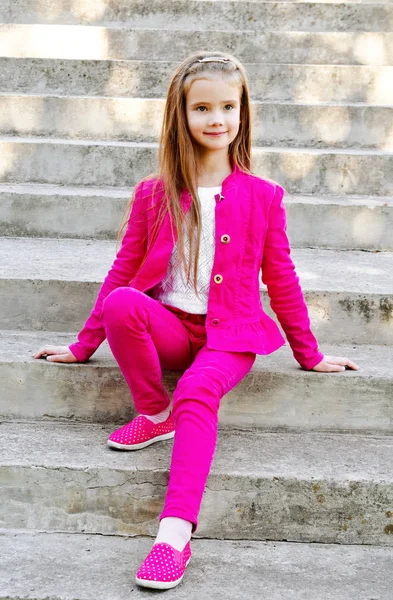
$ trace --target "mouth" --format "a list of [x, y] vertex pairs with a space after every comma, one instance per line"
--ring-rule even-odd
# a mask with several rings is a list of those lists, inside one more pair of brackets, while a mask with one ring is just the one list
[[215, 136], [219, 136], [223, 135], [228, 132], [216, 132], [214, 133], [205, 133], [205, 135]]

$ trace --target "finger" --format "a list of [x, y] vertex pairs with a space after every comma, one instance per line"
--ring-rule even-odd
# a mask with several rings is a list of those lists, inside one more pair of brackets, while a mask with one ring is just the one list
[[324, 359], [330, 364], [335, 364], [343, 366], [346, 364], [347, 364], [348, 359], [344, 357], [328, 356]]
[[354, 370], [358, 370], [359, 368], [359, 366], [350, 360], [348, 358], [346, 365], [349, 368]]
[[42, 355], [50, 353], [50, 348], [48, 347], [41, 347], [34, 355], [33, 353], [33, 357], [38, 358], [40, 358]]
[[50, 355], [57, 354], [61, 351], [61, 348], [57, 346], [47, 346], [40, 348], [38, 352], [34, 355], [33, 356], [37, 358], [41, 357], [41, 356], [46, 354]]
[[333, 371], [344, 370], [344, 367], [328, 363], [327, 361], [324, 361], [323, 365], [319, 365], [313, 368], [312, 370], [316, 372], [325, 373], [331, 372]]
[[327, 372], [338, 372], [345, 371], [345, 367], [341, 365], [337, 365], [332, 363], [327, 363]]
[[50, 362], [61, 362], [65, 363], [70, 361], [67, 360], [67, 355], [60, 354], [58, 355], [55, 354], [53, 355], [48, 356], [46, 360]]
[[346, 366], [352, 369], [357, 370], [359, 367], [352, 361], [346, 357], [329, 357], [329, 358], [328, 362], [332, 364], [337, 364], [346, 367]]

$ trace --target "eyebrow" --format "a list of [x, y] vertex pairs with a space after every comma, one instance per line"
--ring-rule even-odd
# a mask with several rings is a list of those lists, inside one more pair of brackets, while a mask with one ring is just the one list
[[[200, 102], [196, 102], [189, 106], [191, 107], [191, 108], [198, 105], [210, 105], [210, 103], [208, 102], [202, 101], [198, 101]], [[238, 100], [224, 100], [226, 101], [222, 101], [222, 104], [232, 103], [233, 104], [237, 104], [238, 102]]]

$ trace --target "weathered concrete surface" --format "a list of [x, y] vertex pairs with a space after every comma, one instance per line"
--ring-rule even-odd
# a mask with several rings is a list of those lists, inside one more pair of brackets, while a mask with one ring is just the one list
[[[158, 143], [148, 143], [69, 140], [44, 138], [16, 138], [4, 135], [0, 140], [0, 182], [21, 183], [32, 182], [67, 185], [130, 186], [158, 168]], [[252, 170], [259, 176], [278, 181], [290, 194], [348, 194], [390, 196], [393, 190], [393, 152], [367, 150], [307, 149], [253, 146], [252, 159]], [[368, 176], [371, 170], [374, 177]]]
[[243, 29], [259, 30], [264, 29], [302, 31], [393, 31], [393, 8], [390, 3], [370, 4], [341, 3], [335, 4], [308, 2], [299, 4], [291, 2], [240, 2], [224, 1], [216, 2], [179, 0], [175, 3], [161, 0], [151, 0], [147, 11], [144, 2], [125, 0], [113, 0], [109, 2], [102, 0], [80, 0], [74, 3], [70, 11], [69, 0], [41, 0], [32, 4], [29, 0], [4, 0], [0, 7], [0, 23], [40, 23], [108, 25], [119, 27], [128, 26], [146, 28], [161, 28], [164, 22], [166, 29], [198, 29], [214, 31], [219, 23], [220, 30], [229, 31]]
[[[158, 60], [181, 61], [191, 53], [206, 48], [226, 48], [243, 62], [299, 64], [350, 64], [393, 65], [393, 32], [327, 32], [253, 31], [248, 28], [242, 31], [188, 31], [180, 30], [120, 28], [62, 25], [1, 24], [0, 29], [0, 52], [2, 57], [29, 58], [116, 60]], [[172, 42], [176, 35], [176, 45]], [[54, 37], [57, 43], [53, 44]]]
[[[164, 99], [110, 98], [100, 97], [76, 98], [16, 95], [0, 96], [0, 131], [1, 135], [30, 136], [71, 139], [114, 140], [140, 142], [158, 142], [161, 129], [165, 103]], [[324, 105], [265, 103], [257, 101], [252, 103], [253, 145], [309, 148], [360, 148], [393, 151], [393, 140], [391, 130], [393, 119], [393, 108], [361, 105]]]
[[[175, 68], [179, 62], [149, 61], [36, 59], [32, 58], [0, 58], [0, 81], [2, 93], [45, 94], [64, 96], [77, 95], [120, 97], [160, 98], [164, 97]], [[254, 100], [285, 102], [321, 102], [356, 103], [361, 102], [371, 105], [393, 105], [393, 93], [391, 82], [393, 75], [393, 66], [302, 65], [263, 64], [259, 63], [245, 64]]]
[[[73, 238], [116, 239], [120, 226], [122, 215], [131, 196], [133, 188], [106, 187], [102, 188], [31, 184], [1, 184], [0, 189], [0, 236]], [[288, 234], [293, 248], [315, 247], [335, 249], [393, 250], [393, 197], [341, 197], [295, 196], [285, 195], [288, 219]]]
[[[359, 371], [330, 374], [303, 371], [299, 368], [288, 346], [271, 355], [257, 357], [250, 374], [222, 399], [219, 417], [219, 428], [256, 427], [263, 431], [344, 431], [382, 434], [393, 433], [393, 375], [391, 367], [393, 363], [393, 346], [332, 346], [324, 345], [320, 348], [327, 355], [348, 357], [360, 366]], [[76, 339], [76, 335], [51, 332], [19, 332], [3, 331], [0, 335], [0, 380], [4, 382], [0, 402], [0, 414], [3, 419], [33, 419], [125, 423], [135, 416], [132, 398], [128, 387], [106, 342], [97, 351], [87, 363], [67, 365], [31, 358], [44, 345], [68, 345]], [[171, 397], [184, 371], [164, 371], [163, 382]]]
[[306, 248], [311, 247], [338, 249], [384, 250], [393, 250], [393, 198], [389, 197], [382, 198], [370, 197], [326, 197], [286, 196], [284, 201], [287, 209], [288, 233], [292, 247]]
[[116, 239], [119, 231], [122, 217], [124, 211], [133, 191], [133, 187], [122, 188], [118, 187], [67, 187], [59, 185], [17, 184], [2, 184], [0, 188], [0, 236], [73, 238]]
[[[331, 434], [284, 434], [253, 432], [221, 432], [216, 453], [203, 499], [198, 534], [210, 538], [300, 541], [310, 542], [393, 545], [393, 477], [391, 463], [393, 437]], [[112, 450], [105, 444], [112, 427], [75, 424], [43, 423], [15, 423], [3, 421], [0, 427], [0, 497], [2, 527], [10, 528], [91, 533], [154, 535], [166, 492], [172, 442], [153, 445], [140, 452], [121, 452]]]
[[[307, 600], [311, 597], [317, 600], [363, 600], [368, 599], [391, 600], [391, 581], [390, 576], [393, 548], [380, 547], [258, 542], [215, 541], [193, 539], [192, 544], [192, 558], [180, 587], [165, 592], [165, 598], [179, 600], [220, 599], [237, 600], [242, 597], [252, 600], [264, 597], [273, 600]], [[25, 598], [32, 600], [74, 600], [79, 597], [88, 600], [126, 600], [147, 597], [147, 591], [136, 586], [134, 581], [135, 573], [152, 546], [152, 538], [134, 538], [87, 535], [24, 533], [11, 532], [1, 534], [0, 598], [14, 600]]]
[[[2, 297], [1, 329], [65, 331], [75, 331], [82, 327], [94, 304], [100, 285], [111, 266], [116, 254], [116, 241], [9, 238], [0, 238], [0, 251], [2, 258], [0, 269], [0, 282]], [[393, 305], [392, 301], [393, 283], [391, 275], [393, 267], [393, 254], [342, 251], [314, 249], [293, 249], [292, 255], [309, 310], [313, 330], [321, 343], [340, 343], [393, 344]], [[261, 291], [263, 302], [270, 315], [275, 316], [270, 308], [266, 292], [263, 285]]]

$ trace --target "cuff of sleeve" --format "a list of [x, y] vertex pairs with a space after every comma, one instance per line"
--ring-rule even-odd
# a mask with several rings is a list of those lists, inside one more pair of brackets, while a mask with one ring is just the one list
[[74, 355], [77, 358], [78, 362], [83, 362], [87, 361], [90, 357], [90, 355], [84, 350], [82, 345], [78, 342], [77, 342], [70, 345], [69, 344], [69, 349]]
[[312, 369], [324, 359], [324, 354], [318, 351], [318, 353], [311, 358], [306, 361], [299, 362], [299, 363], [303, 369], [307, 370], [311, 370]]

